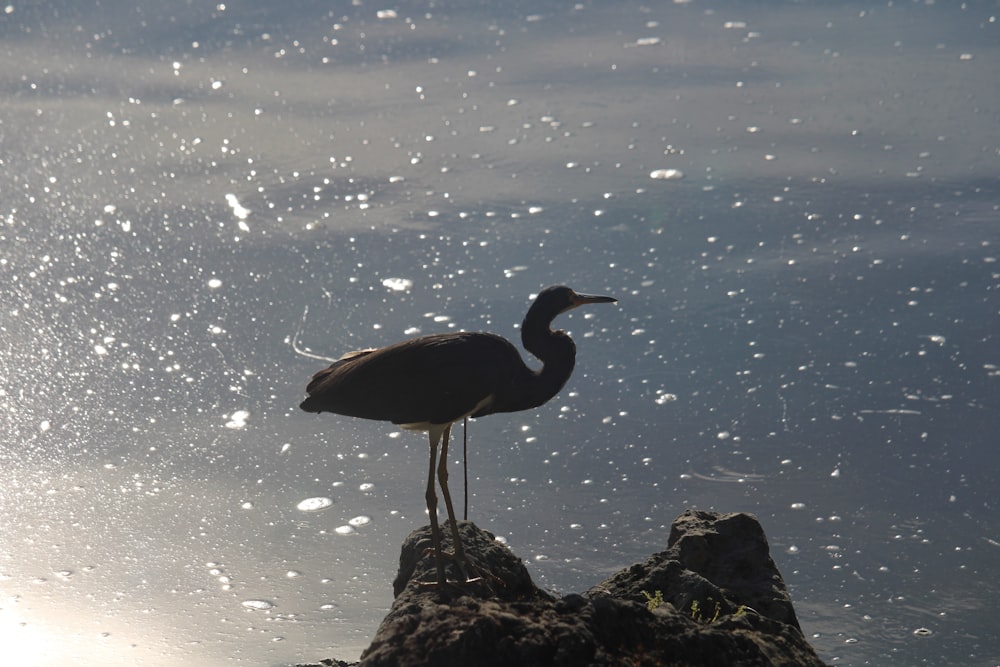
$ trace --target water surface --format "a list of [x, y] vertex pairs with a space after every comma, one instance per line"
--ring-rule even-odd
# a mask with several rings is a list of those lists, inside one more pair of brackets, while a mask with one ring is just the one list
[[825, 661], [840, 664], [996, 664], [997, 464], [998, 298], [997, 6], [989, 3], [688, 3], [218, 3], [9, 4], [3, 12], [2, 217], [0, 224], [0, 500], [6, 520], [0, 543], [0, 639], [18, 664], [275, 665], [360, 654], [389, 605], [400, 542], [426, 519], [423, 502], [426, 442], [389, 424], [300, 413], [304, 384], [325, 358], [423, 333], [485, 329], [515, 338], [532, 294], [552, 282], [618, 297], [620, 305], [576, 311], [557, 320], [578, 341], [578, 367], [563, 393], [538, 410], [475, 420], [471, 426], [471, 519], [509, 542], [541, 585], [560, 593], [579, 591], [665, 545], [670, 521], [686, 507], [755, 513], [761, 519], [807, 635]]

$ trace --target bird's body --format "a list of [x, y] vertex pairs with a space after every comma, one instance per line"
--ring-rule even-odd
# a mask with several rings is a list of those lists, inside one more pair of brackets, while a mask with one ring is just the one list
[[[405, 427], [412, 424], [449, 424], [468, 416], [479, 417], [498, 412], [511, 412], [541, 405], [562, 387], [561, 382], [550, 395], [547, 391], [532, 396], [519, 393], [517, 388], [529, 385], [534, 374], [523, 362], [517, 349], [506, 339], [489, 333], [446, 333], [415, 338], [378, 349], [359, 351], [316, 374], [306, 390], [311, 396], [302, 403], [301, 408], [309, 412], [332, 411], [343, 415], [391, 422]], [[377, 404], [371, 401], [369, 394], [378, 395]], [[356, 390], [359, 383], [364, 385], [364, 391]]]
[[[462, 570], [464, 560], [447, 483], [446, 457], [451, 425], [462, 418], [524, 410], [543, 405], [563, 387], [575, 366], [575, 344], [566, 333], [549, 329], [551, 322], [560, 313], [583, 304], [615, 302], [611, 297], [581, 295], [562, 285], [543, 289], [529, 310], [521, 327], [523, 346], [543, 362], [541, 370], [533, 370], [525, 364], [515, 346], [499, 335], [477, 332], [445, 333], [414, 338], [384, 347], [348, 353], [325, 369], [315, 374], [307, 388], [309, 396], [299, 407], [308, 412], [330, 412], [360, 418], [389, 421], [406, 429], [428, 431], [431, 445], [431, 465], [426, 496], [436, 548], [440, 553], [434, 490], [435, 465], [451, 522], [458, 564]], [[444, 571], [439, 552], [438, 563], [439, 583], [444, 583]], [[443, 437], [441, 460], [437, 461], [437, 447]]]

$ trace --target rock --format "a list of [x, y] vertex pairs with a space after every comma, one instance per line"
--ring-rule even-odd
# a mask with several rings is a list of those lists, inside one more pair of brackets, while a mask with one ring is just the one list
[[[823, 664], [802, 635], [786, 587], [773, 562], [760, 524], [749, 514], [721, 514], [688, 510], [674, 521], [666, 549], [620, 572], [585, 593], [556, 598], [534, 586], [521, 560], [491, 534], [468, 522], [459, 523], [463, 543], [477, 582], [440, 588], [419, 585], [436, 577], [428, 527], [415, 530], [404, 542], [394, 589], [396, 599], [359, 664], [363, 667], [540, 666], [682, 665], [711, 667], [818, 666]], [[450, 547], [450, 531], [443, 530], [446, 549]], [[456, 566], [449, 565], [449, 577], [458, 577]], [[330, 660], [327, 665], [344, 665]]]
[[692, 616], [714, 614], [716, 605], [720, 616], [733, 614], [741, 609], [790, 625], [801, 632], [793, 607], [782, 578], [769, 554], [769, 547], [762, 528], [753, 516], [743, 513], [725, 514], [688, 510], [674, 521], [665, 551], [653, 555], [644, 562], [621, 571], [590, 590], [589, 595], [603, 595], [645, 603], [645, 592], [662, 591], [663, 599], [679, 610], [692, 612]]

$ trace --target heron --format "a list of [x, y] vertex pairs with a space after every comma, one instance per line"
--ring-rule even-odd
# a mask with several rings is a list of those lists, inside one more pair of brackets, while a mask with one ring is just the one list
[[[523, 347], [543, 363], [538, 371], [526, 365], [516, 347], [504, 337], [484, 332], [453, 332], [416, 337], [384, 347], [348, 352], [328, 367], [316, 373], [307, 386], [308, 397], [300, 404], [302, 410], [314, 413], [329, 412], [353, 417], [392, 422], [407, 430], [428, 432], [430, 461], [425, 497], [430, 522], [438, 586], [447, 584], [444, 556], [452, 556], [465, 582], [470, 581], [448, 484], [447, 457], [452, 424], [465, 418], [532, 409], [546, 403], [562, 389], [574, 370], [576, 347], [569, 334], [550, 328], [556, 316], [584, 304], [617, 303], [614, 297], [579, 294], [567, 286], [557, 285], [540, 290], [520, 326]], [[435, 488], [435, 476], [442, 493], [451, 527], [454, 549], [450, 555], [442, 552]]]

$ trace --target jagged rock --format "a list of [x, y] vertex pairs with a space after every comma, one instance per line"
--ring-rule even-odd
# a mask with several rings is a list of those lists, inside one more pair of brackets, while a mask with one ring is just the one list
[[742, 609], [792, 626], [798, 631], [800, 627], [783, 580], [770, 556], [768, 544], [762, 528], [756, 518], [746, 513], [725, 514], [688, 510], [674, 520], [666, 550], [652, 555], [644, 562], [622, 570], [589, 591], [589, 595], [603, 595], [640, 602], [646, 602], [644, 592], [658, 590], [675, 609], [693, 611], [692, 616], [714, 614], [718, 605], [718, 616], [730, 615]]
[[[419, 585], [436, 578], [428, 528], [417, 529], [404, 541], [395, 588], [396, 599], [360, 662], [361, 667], [538, 666], [566, 667], [628, 665], [682, 665], [712, 667], [819, 666], [823, 664], [803, 637], [783, 581], [771, 559], [764, 532], [755, 518], [749, 515], [686, 511], [674, 521], [666, 550], [621, 571], [584, 594], [571, 594], [558, 599], [534, 586], [521, 560], [489, 533], [468, 522], [460, 523], [461, 537], [478, 582], [439, 588]], [[444, 530], [445, 548], [450, 548], [449, 531]], [[457, 577], [457, 568], [451, 565], [448, 575]]]

